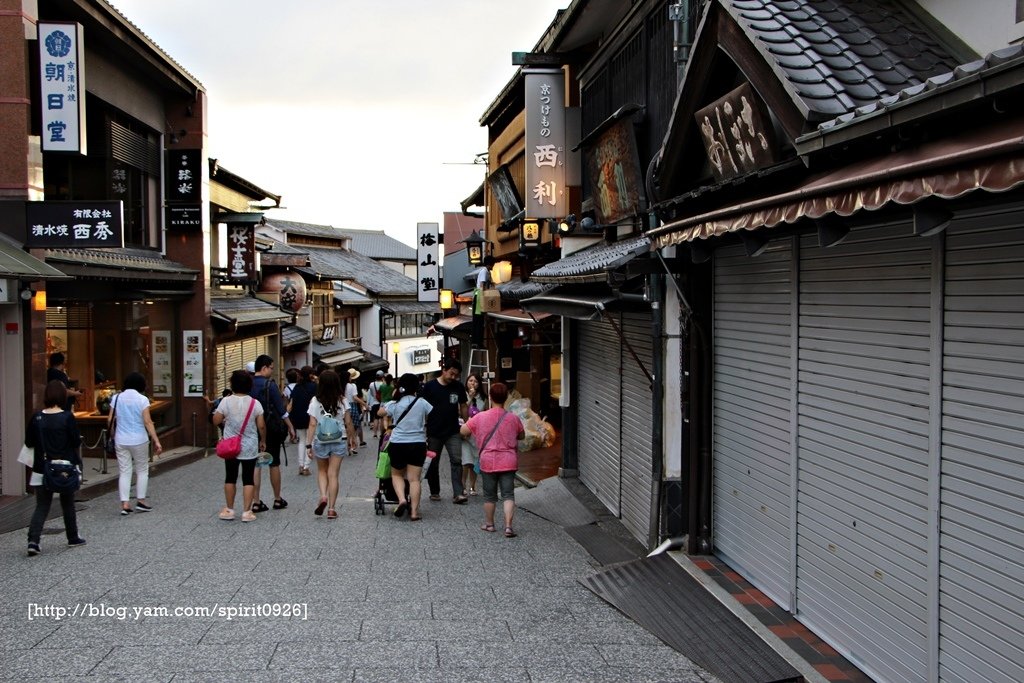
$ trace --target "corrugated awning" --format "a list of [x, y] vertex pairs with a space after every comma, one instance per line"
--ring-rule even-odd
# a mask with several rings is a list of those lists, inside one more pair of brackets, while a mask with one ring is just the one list
[[549, 293], [522, 300], [520, 304], [524, 310], [535, 314], [544, 313], [580, 320], [590, 321], [599, 319], [605, 309], [616, 301], [616, 297], [611, 294], [597, 295], [562, 295], [555, 293]]
[[5, 235], [0, 235], [0, 277], [9, 278], [14, 278], [26, 281], [47, 280], [55, 279], [68, 280], [72, 278], [61, 271], [45, 263], [22, 249], [20, 245]]
[[468, 331], [472, 328], [472, 317], [463, 315], [457, 315], [451, 317], [445, 318], [438, 321], [434, 324], [434, 328], [442, 332], [448, 333]]
[[321, 362], [331, 365], [335, 365], [353, 362], [362, 358], [364, 353], [362, 349], [350, 342], [340, 341], [337, 341], [326, 344], [314, 341], [312, 345], [313, 357], [315, 361]]
[[673, 222], [648, 231], [654, 249], [738, 231], [773, 227], [782, 223], [795, 223], [803, 218], [816, 219], [829, 214], [848, 216], [862, 210], [877, 210], [891, 203], [909, 205], [933, 196], [950, 199], [978, 190], [1001, 193], [1024, 184], [1024, 138], [1019, 120], [967, 132], [914, 148], [852, 164], [825, 175], [810, 179], [795, 190], [738, 204]]
[[486, 315], [496, 320], [518, 324], [527, 325], [532, 325], [538, 323], [551, 316], [551, 313], [539, 311], [535, 312], [527, 312], [517, 309], [504, 309], [497, 312], [488, 312]]

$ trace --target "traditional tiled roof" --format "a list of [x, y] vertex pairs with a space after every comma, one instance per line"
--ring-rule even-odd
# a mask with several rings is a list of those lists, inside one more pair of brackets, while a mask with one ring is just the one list
[[231, 296], [211, 297], [211, 309], [213, 317], [232, 322], [239, 326], [275, 322], [286, 322], [294, 320], [294, 314], [286, 312], [275, 305], [251, 296]]
[[382, 309], [391, 313], [402, 314], [439, 313], [441, 308], [437, 302], [399, 301], [383, 301], [379, 302]]
[[559, 283], [596, 281], [603, 280], [605, 272], [619, 267], [641, 254], [649, 251], [651, 241], [645, 235], [609, 244], [601, 243], [584, 249], [560, 260], [546, 265], [534, 271], [530, 276], [530, 280], [539, 283]]
[[807, 119], [815, 120], [830, 119], [922, 83], [927, 79], [953, 70], [961, 60], [942, 44], [913, 11], [890, 0], [718, 0], [724, 8], [750, 37], [778, 78], [802, 108]]
[[416, 281], [364, 255], [337, 247], [317, 247], [302, 245], [296, 246], [274, 243], [271, 252], [298, 253], [308, 253], [311, 265], [308, 269], [299, 267], [300, 271], [312, 273], [316, 277], [327, 280], [353, 280], [372, 292], [381, 295], [414, 295], [417, 290]]
[[881, 112], [896, 109], [914, 100], [935, 97], [947, 90], [951, 90], [961, 85], [966, 79], [976, 80], [985, 75], [1024, 63], [1024, 44], [1016, 44], [993, 52], [983, 58], [960, 65], [951, 71], [931, 77], [922, 83], [911, 86], [820, 124], [818, 129], [822, 131], [834, 130], [857, 119], [862, 119]]
[[282, 347], [291, 347], [306, 344], [310, 342], [311, 336], [310, 331], [295, 325], [286, 325], [281, 328], [280, 334]]
[[337, 239], [342, 239], [346, 236], [342, 231], [332, 226], [307, 223], [268, 218], [265, 223], [269, 227], [276, 228], [287, 234], [295, 234], [307, 236], [322, 237]]
[[193, 281], [197, 278], [199, 271], [162, 257], [158, 253], [148, 250], [128, 248], [115, 248], [113, 249], [48, 249], [45, 253], [45, 262], [52, 264], [60, 264], [59, 269], [66, 274], [78, 277], [92, 277], [140, 280], [140, 279]]
[[344, 235], [352, 238], [351, 247], [353, 251], [378, 260], [410, 261], [414, 262], [417, 257], [416, 249], [386, 234], [384, 230], [372, 230], [350, 229], [346, 228], [339, 231]]
[[555, 288], [556, 285], [550, 284], [543, 284], [532, 281], [523, 282], [517, 279], [510, 282], [501, 284], [496, 287], [500, 294], [503, 300], [517, 301], [546, 293]]

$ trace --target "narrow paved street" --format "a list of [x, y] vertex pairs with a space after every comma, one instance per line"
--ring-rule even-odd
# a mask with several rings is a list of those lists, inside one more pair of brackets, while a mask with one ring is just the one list
[[[214, 456], [155, 477], [150, 488], [154, 512], [118, 517], [116, 492], [80, 504], [79, 523], [88, 546], [66, 547], [59, 517], [48, 521], [41, 556], [26, 558], [24, 529], [0, 536], [0, 559], [5, 586], [0, 603], [0, 676], [13, 679], [192, 681], [196, 680], [511, 681], [712, 681], [712, 677], [578, 584], [577, 579], [594, 573], [596, 563], [562, 528], [520, 509], [515, 521], [518, 538], [481, 532], [481, 497], [457, 507], [445, 499], [424, 504], [422, 523], [373, 512], [374, 456], [364, 453], [343, 463], [339, 519], [332, 521], [311, 514], [316, 501], [316, 477], [298, 477], [294, 461], [284, 471], [285, 510], [261, 513], [255, 523], [221, 522], [223, 469]], [[297, 605], [300, 616], [226, 616], [227, 608], [250, 611], [264, 605], [278, 614]], [[442, 473], [442, 493], [451, 492], [446, 473]]]

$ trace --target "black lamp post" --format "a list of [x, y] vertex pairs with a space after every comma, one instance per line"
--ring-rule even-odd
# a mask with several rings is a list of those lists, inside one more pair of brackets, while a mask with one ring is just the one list
[[474, 266], [479, 266], [483, 265], [485, 257], [485, 248], [487, 244], [487, 240], [475, 229], [472, 234], [460, 242], [467, 244], [467, 254], [469, 263]]

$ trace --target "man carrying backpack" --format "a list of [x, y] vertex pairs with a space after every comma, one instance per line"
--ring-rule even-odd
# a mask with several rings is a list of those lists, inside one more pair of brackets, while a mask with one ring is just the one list
[[[273, 509], [282, 509], [287, 507], [287, 503], [281, 496], [281, 449], [286, 439], [295, 439], [296, 433], [288, 415], [280, 389], [272, 379], [274, 362], [270, 356], [264, 354], [257, 357], [254, 364], [253, 386], [250, 395], [259, 401], [263, 407], [266, 426], [266, 449], [272, 458], [269, 468], [271, 483], [274, 495]], [[261, 475], [262, 468], [258, 467], [255, 472], [254, 481], [254, 494], [252, 512], [262, 512], [269, 509], [261, 499], [260, 495]]]

